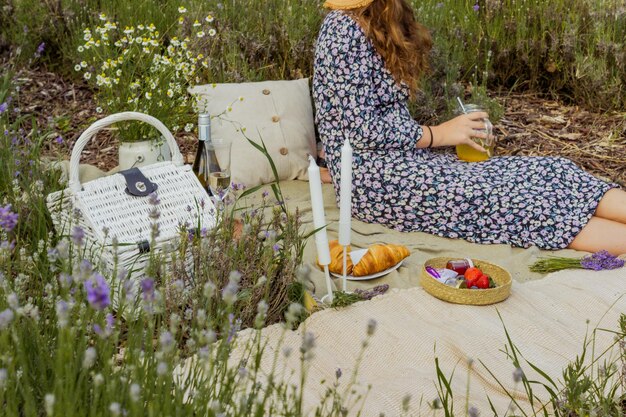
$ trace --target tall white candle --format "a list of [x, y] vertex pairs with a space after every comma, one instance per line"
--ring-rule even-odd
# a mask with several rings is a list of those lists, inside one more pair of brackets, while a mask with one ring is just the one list
[[319, 229], [315, 235], [315, 239], [318, 257], [318, 261], [320, 265], [329, 265], [331, 260], [327, 235], [324, 206], [321, 183], [320, 171], [313, 157], [309, 155], [310, 164], [308, 170], [313, 219], [314, 229]]
[[352, 185], [352, 161], [353, 151], [348, 139], [346, 138], [341, 152], [340, 193], [340, 206], [339, 229], [339, 245], [346, 246], [350, 245], [351, 237], [351, 207]]

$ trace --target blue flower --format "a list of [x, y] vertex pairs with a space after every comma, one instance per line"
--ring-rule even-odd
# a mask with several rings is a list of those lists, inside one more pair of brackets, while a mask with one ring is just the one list
[[87, 293], [87, 299], [92, 308], [98, 310], [102, 310], [110, 305], [110, 289], [104, 277], [100, 273], [95, 273], [91, 279], [85, 281], [84, 286]]
[[7, 109], [8, 107], [8, 103], [4, 102], [0, 104], [0, 114], [4, 113]]

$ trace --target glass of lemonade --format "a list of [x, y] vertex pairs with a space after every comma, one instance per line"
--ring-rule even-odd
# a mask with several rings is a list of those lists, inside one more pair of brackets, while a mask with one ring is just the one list
[[[495, 145], [495, 138], [493, 134], [493, 126], [489, 119], [483, 119], [486, 128], [479, 130], [488, 134], [486, 139], [476, 137], [472, 139], [488, 151], [486, 153], [476, 150], [468, 145], [456, 145], [456, 151], [457, 155], [461, 160], [469, 162], [478, 162], [486, 160], [493, 156]], [[465, 113], [485, 111], [481, 106], [474, 104], [465, 104]]]
[[232, 143], [229, 139], [214, 138], [206, 144], [209, 156], [209, 170], [208, 185], [211, 192], [216, 199], [221, 203], [228, 195], [231, 187], [231, 173], [230, 169], [231, 163], [231, 153]]

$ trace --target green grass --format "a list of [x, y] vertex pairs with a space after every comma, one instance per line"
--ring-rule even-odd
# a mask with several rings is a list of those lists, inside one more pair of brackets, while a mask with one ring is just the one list
[[[478, 1], [479, 10], [474, 10], [472, 2], [463, 0], [413, 1], [418, 19], [431, 29], [435, 40], [435, 50], [432, 57], [433, 71], [424, 82], [425, 96], [418, 100], [416, 112], [423, 120], [450, 109], [454, 96], [462, 94], [467, 84], [480, 94], [488, 90], [520, 91], [531, 90], [553, 95], [598, 110], [620, 110], [626, 106], [626, 3], [622, 0], [558, 0], [554, 1], [530, 0]], [[210, 13], [215, 16], [219, 45], [210, 51], [210, 65], [203, 77], [205, 82], [233, 82], [311, 76], [314, 42], [324, 13], [316, 1], [264, 0], [262, 5], [256, 0], [201, 1], [197, 0], [182, 0], [178, 3], [147, 0], [132, 2], [121, 0], [102, 2], [95, 0], [65, 0], [53, 1], [15, 0], [0, 12], [1, 40], [13, 47], [14, 56], [19, 49], [22, 62], [28, 62], [39, 44], [45, 41], [47, 64], [58, 71], [70, 74], [78, 58], [76, 50], [84, 27], [97, 25], [100, 11], [124, 25], [153, 23], [164, 32], [176, 29], [179, 5], [187, 7], [187, 16], [203, 17]]]

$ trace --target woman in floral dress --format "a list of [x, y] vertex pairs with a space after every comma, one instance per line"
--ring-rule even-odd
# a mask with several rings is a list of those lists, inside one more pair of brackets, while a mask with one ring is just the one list
[[613, 184], [604, 182], [583, 171], [568, 159], [545, 157], [495, 157], [483, 162], [469, 163], [461, 161], [451, 153], [431, 152], [430, 148], [466, 144], [484, 152], [471, 138], [485, 136], [476, 130], [484, 127], [483, 119], [489, 115], [479, 112], [462, 115], [437, 126], [423, 126], [411, 118], [406, 104], [410, 94], [416, 91], [418, 79], [427, 67], [426, 59], [431, 46], [428, 31], [416, 22], [411, 8], [405, 0], [328, 0], [324, 5], [332, 9], [323, 22], [316, 46], [313, 92], [316, 109], [316, 121], [337, 196], [339, 196], [341, 147], [347, 137], [354, 149], [353, 166], [353, 216], [365, 222], [379, 223], [400, 231], [418, 231], [485, 244], [503, 243], [523, 247], [534, 245], [544, 249], [571, 248], [588, 251], [607, 250], [615, 254], [626, 253], [626, 193]]

